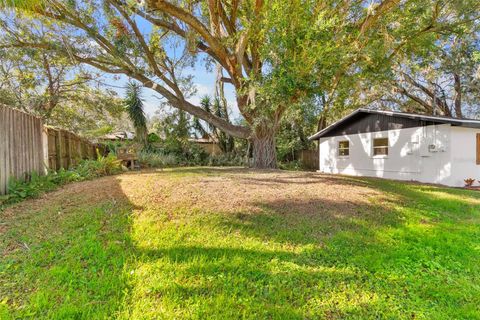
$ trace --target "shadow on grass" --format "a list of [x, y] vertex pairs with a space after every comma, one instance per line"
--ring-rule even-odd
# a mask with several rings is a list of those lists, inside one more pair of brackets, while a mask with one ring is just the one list
[[0, 235], [2, 258], [0, 265], [0, 319], [32, 318], [37, 319], [97, 319], [111, 317], [129, 297], [125, 294], [128, 289], [127, 278], [124, 268], [133, 255], [134, 247], [130, 235], [132, 211], [140, 209], [133, 206], [125, 195], [116, 177], [106, 177], [91, 181], [71, 184], [37, 199], [14, 205], [2, 213], [1, 221], [5, 229]]
[[[269, 201], [252, 201], [255, 212], [200, 212], [196, 219], [187, 216], [184, 221], [155, 216], [142, 217], [144, 208], [134, 206], [125, 195], [118, 179], [109, 177], [89, 183], [72, 185], [45, 197], [10, 209], [4, 214], [6, 230], [1, 236], [3, 256], [0, 265], [0, 293], [6, 304], [2, 312], [14, 318], [152, 318], [252, 318], [256, 319], [355, 318], [476, 318], [480, 295], [478, 282], [480, 233], [477, 220], [472, 222], [469, 218], [478, 217], [479, 207], [477, 193], [372, 179], [324, 177], [309, 173], [289, 174], [270, 179], [241, 168], [183, 168], [176, 170], [130, 173], [138, 175], [229, 175], [248, 184], [269, 185], [307, 184], [309, 188], [317, 180], [325, 188], [331, 184], [367, 186], [380, 192], [371, 202], [313, 198], [306, 200], [280, 198]], [[135, 232], [144, 233], [141, 244], [132, 231], [139, 222], [144, 224]]]
[[[314, 264], [307, 254], [299, 254], [282, 250], [250, 249], [226, 247], [186, 246], [175, 246], [154, 250], [139, 250], [143, 264], [156, 266], [150, 270], [162, 270], [164, 274], [161, 280], [155, 284], [145, 282], [141, 284], [149, 289], [142, 299], [150, 297], [160, 297], [164, 307], [174, 303], [180, 317], [192, 314], [194, 318], [225, 319], [239, 318], [260, 319], [295, 319], [316, 318], [321, 315], [336, 318], [374, 314], [377, 307], [365, 297], [373, 293], [368, 284], [362, 285], [365, 276], [347, 268], [322, 266], [318, 261]], [[349, 295], [353, 297], [346, 306], [335, 300]], [[315, 297], [323, 300], [320, 310], [315, 310]], [[198, 307], [192, 310], [192, 304]]]
[[[333, 285], [346, 282], [360, 290], [368, 290], [379, 299], [374, 308], [392, 316], [449, 317], [471, 318], [480, 316], [476, 307], [480, 302], [479, 281], [473, 280], [479, 269], [480, 254], [478, 250], [480, 243], [480, 204], [478, 194], [474, 192], [448, 188], [376, 179], [352, 179], [356, 183], [378, 190], [384, 196], [381, 201], [370, 204], [353, 204], [346, 201], [330, 201], [323, 199], [314, 199], [304, 202], [287, 199], [254, 204], [263, 210], [254, 214], [241, 212], [223, 217], [226, 228], [235, 230], [246, 236], [296, 247], [304, 247], [303, 251], [294, 257], [278, 258], [287, 263], [291, 262], [308, 267], [340, 267], [356, 270], [353, 282], [340, 275]], [[363, 306], [359, 312], [340, 313], [341, 316], [368, 315], [369, 307]], [[396, 312], [393, 308], [395, 300], [405, 308]], [[330, 309], [326, 308], [320, 316], [327, 316]], [[321, 275], [314, 275], [315, 281], [321, 281]], [[351, 303], [355, 305], [353, 293]], [[345, 184], [351, 179], [344, 178]]]

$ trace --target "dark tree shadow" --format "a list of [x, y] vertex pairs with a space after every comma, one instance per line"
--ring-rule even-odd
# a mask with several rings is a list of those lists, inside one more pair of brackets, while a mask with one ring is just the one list
[[110, 317], [118, 311], [129, 298], [126, 294], [128, 287], [127, 279], [124, 268], [136, 251], [130, 235], [132, 211], [143, 209], [134, 206], [124, 194], [118, 179], [114, 177], [106, 177], [91, 181], [69, 184], [56, 191], [45, 194], [41, 198], [27, 201], [13, 206], [1, 213], [1, 220], [5, 228], [0, 236], [2, 259], [0, 263], [0, 297], [6, 301], [3, 311], [0, 305], [0, 317], [47, 319], [97, 319]]
[[[0, 235], [3, 254], [0, 264], [0, 296], [6, 298], [12, 316], [16, 318], [111, 318], [138, 302], [132, 294], [137, 288], [160, 308], [169, 303], [179, 312], [189, 310], [185, 317], [208, 318], [304, 319], [375, 318], [476, 318], [480, 294], [476, 277], [479, 271], [479, 240], [478, 215], [480, 209], [478, 193], [418, 184], [400, 183], [385, 180], [327, 176], [313, 173], [289, 173], [273, 178], [242, 168], [181, 168], [172, 172], [168, 170], [126, 173], [141, 176], [210, 176], [227, 175], [240, 183], [248, 185], [285, 187], [290, 184], [309, 188], [320, 182], [326, 188], [356, 186], [376, 190], [374, 199], [358, 202], [347, 199], [310, 198], [306, 200], [279, 196], [272, 200], [252, 200], [248, 205], [256, 210], [239, 209], [229, 212], [183, 208], [187, 212], [194, 212], [199, 218], [178, 223], [168, 220], [164, 225], [179, 233], [188, 224], [198, 224], [196, 231], [207, 238], [197, 239], [194, 232], [183, 240], [141, 246], [132, 239], [132, 223], [145, 209], [130, 202], [117, 179], [111, 177], [72, 185], [38, 199], [10, 208], [1, 219], [7, 229]], [[148, 273], [136, 275], [135, 267], [154, 266]], [[154, 218], [149, 223], [152, 228], [158, 221]], [[159, 237], [166, 230], [158, 229]]]

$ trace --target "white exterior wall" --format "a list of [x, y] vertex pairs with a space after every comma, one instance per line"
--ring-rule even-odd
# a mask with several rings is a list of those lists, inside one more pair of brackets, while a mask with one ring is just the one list
[[[392, 179], [417, 181], [428, 183], [436, 183], [454, 186], [464, 186], [463, 179], [470, 177], [480, 180], [480, 166], [476, 166], [476, 135], [480, 130], [467, 128], [453, 127], [447, 124], [403, 129], [338, 136], [334, 137], [320, 138], [319, 157], [320, 172], [360, 176], [368, 176]], [[373, 156], [373, 138], [389, 137], [389, 147], [388, 156]], [[350, 144], [349, 156], [343, 157], [338, 155], [338, 141], [348, 140]], [[429, 145], [435, 145], [435, 150], [429, 149]]]
[[452, 127], [451, 133], [452, 151], [452, 185], [460, 186], [464, 184], [464, 179], [468, 178], [472, 178], [477, 180], [476, 184], [478, 185], [480, 178], [480, 165], [476, 165], [476, 135], [480, 133], [480, 129], [476, 129], [459, 127]]

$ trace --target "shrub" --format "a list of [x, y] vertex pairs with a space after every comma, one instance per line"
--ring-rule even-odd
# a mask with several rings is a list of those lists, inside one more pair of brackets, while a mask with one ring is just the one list
[[167, 153], [163, 150], [151, 151], [141, 151], [138, 158], [140, 163], [143, 167], [170, 167], [178, 165], [181, 166], [194, 166], [198, 165], [219, 166], [241, 166], [245, 165], [245, 159], [240, 155], [234, 153], [230, 153], [214, 155], [208, 155], [201, 147], [191, 144], [185, 149], [183, 153], [179, 155], [172, 153]]
[[245, 157], [232, 153], [227, 153], [223, 154], [215, 155], [210, 155], [207, 160], [207, 165], [212, 166], [245, 166], [246, 164]]
[[150, 143], [155, 143], [160, 141], [161, 139], [157, 134], [153, 133], [149, 133], [148, 136], [147, 141]]
[[202, 147], [195, 143], [190, 142], [186, 142], [183, 146], [183, 151], [181, 155], [182, 159], [181, 163], [184, 165], [203, 165], [207, 163], [207, 160], [209, 156], [208, 154]]
[[467, 187], [471, 187], [475, 181], [476, 180], [472, 178], [468, 178], [464, 180], [466, 188]]
[[283, 170], [298, 171], [302, 170], [302, 165], [300, 161], [298, 160], [294, 160], [292, 161], [279, 163], [279, 168]]
[[54, 180], [46, 176], [41, 176], [35, 172], [31, 174], [29, 181], [25, 181], [15, 178], [10, 180], [8, 188], [8, 197], [7, 201], [10, 202], [10, 200], [20, 200], [32, 197], [36, 197], [42, 192], [46, 191], [53, 190], [57, 185]]
[[5, 204], [18, 202], [24, 199], [36, 197], [43, 193], [56, 189], [57, 187], [73, 181], [80, 181], [86, 179], [77, 172], [69, 170], [60, 169], [58, 172], [50, 172], [46, 175], [40, 175], [34, 171], [28, 179], [18, 179], [14, 178], [10, 180], [8, 188], [8, 195], [4, 197], [3, 203]]
[[123, 145], [124, 144], [120, 141], [106, 141], [104, 143], [109, 154], [116, 154], [118, 148], [122, 147]]
[[103, 156], [99, 154], [97, 149], [97, 160], [85, 160], [81, 162], [77, 167], [75, 171], [81, 176], [87, 179], [91, 179], [96, 177], [113, 174], [121, 172], [122, 168], [120, 159], [119, 161], [116, 156], [112, 154], [108, 154], [107, 156]]
[[111, 154], [107, 156], [101, 156], [97, 151], [98, 160], [83, 160], [76, 168], [67, 170], [61, 169], [56, 172], [52, 171], [45, 175], [40, 175], [37, 173], [32, 173], [28, 179], [11, 179], [8, 188], [8, 195], [2, 198], [0, 204], [9, 204], [21, 201], [28, 198], [37, 197], [43, 193], [53, 190], [60, 186], [70, 182], [87, 180], [106, 175], [114, 174], [121, 171], [121, 162], [117, 159], [115, 155]]
[[176, 165], [179, 162], [176, 156], [172, 154], [165, 154], [161, 152], [142, 151], [139, 155], [139, 161], [141, 165], [149, 167], [167, 167]]

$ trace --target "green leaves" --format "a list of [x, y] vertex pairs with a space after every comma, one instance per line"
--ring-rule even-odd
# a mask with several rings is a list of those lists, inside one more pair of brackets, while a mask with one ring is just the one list
[[4, 0], [0, 2], [0, 8], [3, 7], [9, 8], [8, 7], [19, 10], [32, 11], [39, 9], [45, 6], [47, 1], [43, 0]]
[[146, 118], [143, 105], [143, 101], [141, 95], [141, 87], [138, 83], [130, 82], [126, 85], [125, 102], [126, 110], [136, 130], [136, 138], [143, 143], [146, 143], [146, 136], [148, 133], [147, 131]]

